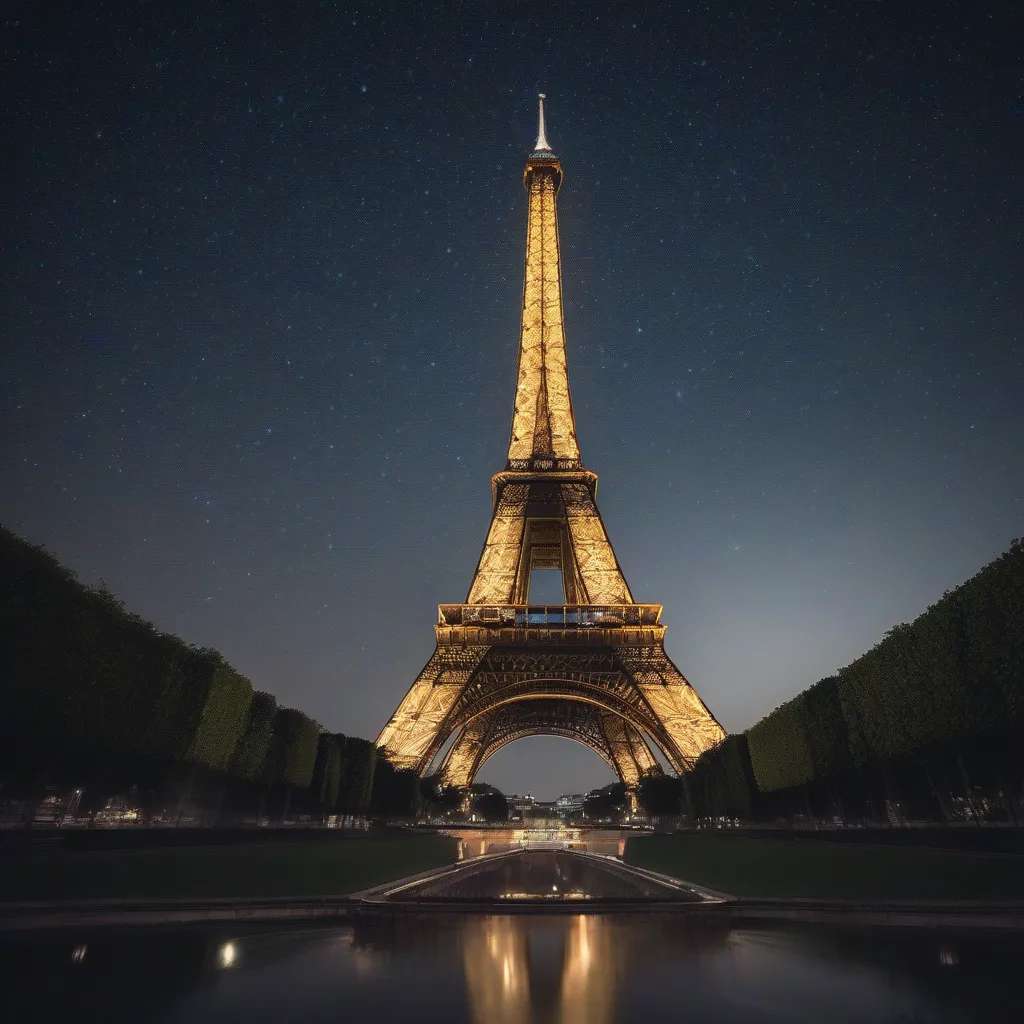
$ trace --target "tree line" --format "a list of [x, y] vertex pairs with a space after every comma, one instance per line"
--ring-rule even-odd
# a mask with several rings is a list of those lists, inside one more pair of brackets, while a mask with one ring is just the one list
[[1008, 550], [911, 622], [895, 626], [866, 654], [776, 708], [744, 733], [732, 735], [700, 757], [682, 780], [650, 780], [641, 787], [641, 800], [655, 813], [685, 812], [697, 819], [735, 818], [746, 821], [832, 821], [900, 824], [906, 821], [1022, 821], [1024, 783], [1024, 543], [1015, 539]]
[[106, 590], [85, 586], [52, 556], [0, 526], [0, 795], [23, 803], [30, 821], [40, 800], [53, 790], [72, 790], [79, 814], [101, 809], [113, 794], [131, 790], [142, 815], [210, 824], [282, 819], [291, 814], [412, 816], [421, 809], [423, 797], [415, 774], [394, 768], [370, 740], [329, 732], [300, 710], [279, 706], [273, 694], [258, 691], [215, 650], [195, 648], [130, 612]]

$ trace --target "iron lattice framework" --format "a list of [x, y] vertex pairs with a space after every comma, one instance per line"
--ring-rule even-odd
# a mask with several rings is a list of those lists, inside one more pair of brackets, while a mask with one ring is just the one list
[[[674, 771], [683, 772], [701, 752], [723, 739], [724, 731], [665, 652], [660, 605], [636, 604], [610, 545], [596, 502], [597, 476], [582, 467], [568, 381], [564, 341], [556, 196], [563, 178], [560, 163], [547, 144], [541, 96], [539, 135], [523, 175], [529, 198], [524, 295], [517, 383], [507, 467], [492, 478], [493, 518], [465, 604], [439, 606], [436, 650], [377, 740], [394, 764], [428, 774], [451, 739], [439, 769], [443, 782], [468, 787], [487, 758], [507, 744], [526, 735], [559, 735], [584, 743], [607, 761], [628, 787], [661, 770], [648, 744], [654, 743]], [[535, 569], [561, 570], [565, 604], [552, 606], [529, 604], [530, 578]]]

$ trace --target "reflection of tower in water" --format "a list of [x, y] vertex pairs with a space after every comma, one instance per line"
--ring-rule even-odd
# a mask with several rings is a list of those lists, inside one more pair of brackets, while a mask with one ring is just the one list
[[[613, 1019], [620, 957], [612, 936], [612, 922], [598, 916], [578, 915], [555, 922], [548, 919], [542, 922], [519, 916], [471, 918], [465, 921], [461, 933], [465, 974], [473, 1024], [523, 1024], [535, 1020], [551, 1020], [556, 1024], [606, 1024]], [[530, 932], [537, 926], [558, 928], [562, 942], [561, 968], [557, 999], [552, 999], [553, 1006], [534, 1007], [534, 998], [545, 986], [531, 986]]]
[[529, 979], [529, 951], [526, 930], [519, 921], [510, 917], [489, 916], [465, 920], [461, 934], [464, 968], [473, 1022], [484, 1024], [527, 1024], [532, 1020]]
[[612, 939], [612, 930], [609, 920], [598, 916], [579, 915], [572, 919], [567, 938], [562, 974], [561, 996], [558, 1019], [559, 1024], [603, 1024], [612, 1020], [614, 1014], [616, 986], [619, 966], [616, 946]]

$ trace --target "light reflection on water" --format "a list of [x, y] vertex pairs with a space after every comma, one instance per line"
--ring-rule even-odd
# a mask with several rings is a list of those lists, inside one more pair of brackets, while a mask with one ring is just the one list
[[[524, 928], [522, 918], [492, 916], [466, 922], [460, 935], [472, 1021], [476, 1024], [523, 1024], [534, 1019], [534, 1002], [531, 991], [530, 928]], [[607, 918], [583, 915], [569, 919], [563, 926], [563, 952], [557, 1001], [554, 1006], [544, 1007], [552, 1020], [564, 1024], [606, 1024], [614, 1020], [617, 975], [621, 957], [611, 943], [612, 931]]]
[[637, 1020], [685, 1020], [775, 1024], [892, 1021], [947, 1022], [1016, 1019], [1009, 1010], [1018, 1001], [1016, 978], [1024, 944], [1020, 937], [974, 937], [899, 930], [845, 933], [823, 928], [733, 927], [725, 920], [697, 920], [661, 913], [638, 915], [424, 915], [354, 919], [344, 925], [282, 930], [252, 926], [244, 930], [99, 931], [87, 936], [41, 936], [0, 941], [0, 979], [12, 1020], [36, 1020], [43, 993], [49, 1019], [207, 1024], [243, 1020], [250, 1024], [278, 1021], [411, 1021], [484, 1024], [609, 1024]]

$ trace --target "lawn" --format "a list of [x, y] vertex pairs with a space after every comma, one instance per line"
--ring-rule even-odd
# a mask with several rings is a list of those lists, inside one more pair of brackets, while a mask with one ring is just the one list
[[415, 836], [396, 838], [358, 838], [314, 843], [265, 841], [224, 846], [145, 850], [31, 854], [7, 858], [0, 862], [0, 901], [102, 899], [338, 896], [456, 861], [457, 840], [441, 836]]
[[988, 855], [914, 849], [851, 845], [810, 840], [798, 841], [695, 835], [630, 837], [626, 849], [625, 862], [665, 873], [736, 896], [868, 900], [1024, 900], [1024, 857]]

